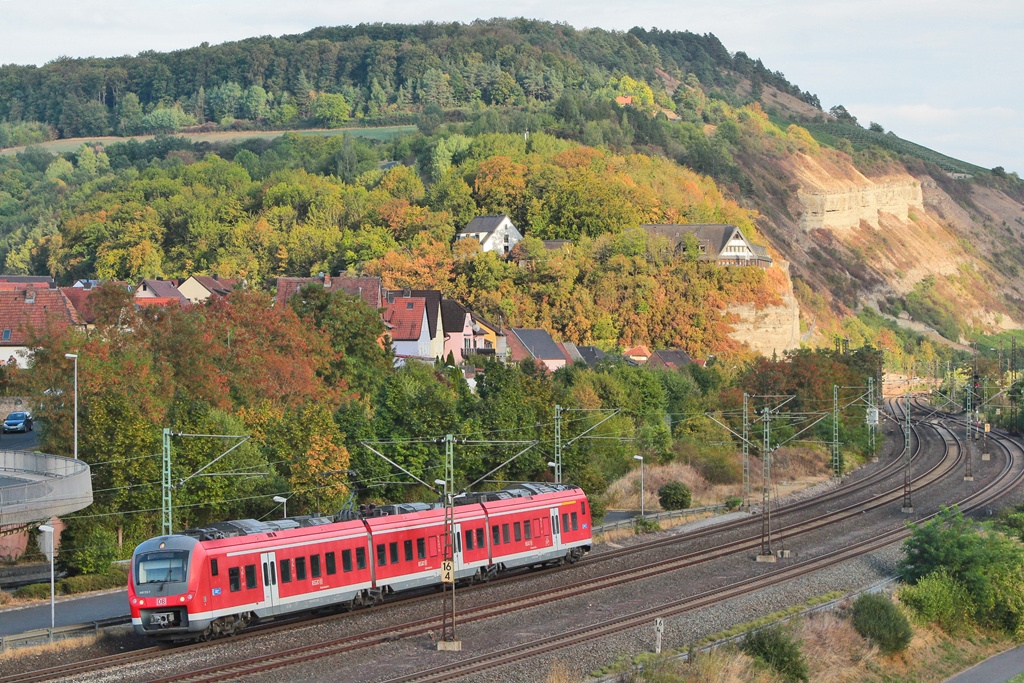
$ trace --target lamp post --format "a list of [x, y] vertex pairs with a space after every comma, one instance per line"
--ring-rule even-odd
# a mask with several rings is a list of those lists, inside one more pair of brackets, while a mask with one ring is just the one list
[[283, 505], [283, 518], [287, 518], [287, 502], [288, 498], [280, 496], [275, 496], [271, 499], [275, 502]]
[[74, 360], [74, 459], [77, 459], [78, 449], [78, 354], [67, 353], [64, 358]]
[[41, 525], [37, 528], [42, 532], [49, 535], [49, 549], [51, 588], [50, 594], [51, 622], [50, 639], [52, 642], [53, 636], [53, 630], [55, 625], [54, 594], [55, 581], [54, 580], [54, 527], [47, 525]]
[[547, 461], [547, 466], [551, 468], [557, 472], [557, 463], [553, 462], [554, 461], [549, 461], [548, 463]]
[[634, 455], [634, 459], [640, 461], [641, 467], [641, 489], [640, 493], [641, 511], [641, 517], [645, 519], [644, 492], [644, 457], [640, 455]]

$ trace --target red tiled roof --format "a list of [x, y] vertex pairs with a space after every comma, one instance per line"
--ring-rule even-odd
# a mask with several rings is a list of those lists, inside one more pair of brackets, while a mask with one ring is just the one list
[[275, 305], [284, 307], [292, 297], [304, 286], [311, 283], [317, 283], [323, 285], [324, 277], [282, 277], [277, 279], [275, 299]]
[[644, 345], [638, 345], [623, 352], [624, 356], [632, 358], [641, 358], [646, 359], [651, 356], [651, 351]]
[[507, 337], [507, 351], [509, 359], [515, 362], [520, 362], [527, 359], [532, 359], [533, 357], [528, 348], [524, 345], [516, 334], [509, 334]]
[[633, 105], [633, 96], [616, 96], [616, 102], [620, 105]]
[[89, 302], [89, 298], [94, 290], [78, 287], [61, 287], [60, 290], [68, 299], [83, 321], [88, 324], [95, 323], [95, 315]]
[[387, 304], [384, 314], [384, 321], [391, 326], [390, 335], [394, 341], [412, 341], [420, 339], [426, 304], [426, 299], [415, 297], [397, 299], [392, 303]]
[[385, 305], [382, 295], [382, 285], [381, 278], [369, 276], [361, 277], [353, 277], [341, 275], [332, 278], [331, 285], [333, 289], [340, 289], [353, 296], [359, 296], [370, 306], [374, 308], [381, 308]]
[[0, 290], [0, 334], [5, 334], [10, 330], [8, 339], [0, 339], [0, 346], [22, 346], [26, 344], [29, 329], [43, 330], [49, 322], [62, 329], [71, 325], [80, 326], [83, 322], [68, 298], [59, 289], [23, 288], [19, 290]]

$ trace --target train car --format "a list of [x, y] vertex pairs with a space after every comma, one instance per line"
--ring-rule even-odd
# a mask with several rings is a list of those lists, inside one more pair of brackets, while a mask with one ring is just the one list
[[[363, 508], [333, 517], [300, 517], [268, 522], [238, 520], [151, 539], [139, 545], [132, 558], [128, 590], [132, 621], [137, 632], [169, 641], [228, 636], [256, 621], [326, 607], [355, 607], [373, 604], [392, 593], [439, 584], [446, 537], [445, 512], [441, 504], [412, 503]], [[453, 558], [458, 581], [485, 580], [506, 569], [576, 561], [591, 547], [591, 520], [586, 497], [580, 489], [564, 485], [519, 484], [500, 491], [456, 496], [454, 515]]]

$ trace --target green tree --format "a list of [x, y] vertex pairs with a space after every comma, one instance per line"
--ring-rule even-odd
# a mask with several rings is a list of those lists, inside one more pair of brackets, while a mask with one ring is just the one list
[[244, 91], [240, 99], [238, 107], [238, 111], [242, 118], [253, 120], [264, 119], [268, 114], [269, 110], [267, 93], [261, 86], [253, 85]]
[[127, 92], [118, 100], [116, 110], [117, 128], [118, 133], [125, 136], [139, 134], [142, 130], [142, 123], [144, 115], [142, 107], [136, 94], [132, 92]]
[[321, 92], [311, 101], [310, 112], [314, 119], [321, 125], [329, 128], [338, 127], [346, 123], [349, 119], [350, 108], [344, 96], [340, 94], [327, 93]]
[[684, 483], [673, 481], [665, 484], [658, 489], [659, 503], [664, 510], [682, 510], [687, 509], [691, 506], [692, 495], [690, 489]]

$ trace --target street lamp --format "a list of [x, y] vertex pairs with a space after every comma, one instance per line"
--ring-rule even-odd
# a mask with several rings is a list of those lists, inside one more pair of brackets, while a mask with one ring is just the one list
[[54, 527], [47, 525], [41, 525], [37, 528], [42, 532], [49, 535], [49, 549], [51, 588], [50, 595], [51, 617], [51, 624], [50, 639], [52, 642], [53, 636], [53, 630], [55, 625], [54, 610], [54, 588], [55, 584], [54, 577]]
[[640, 461], [641, 467], [641, 489], [640, 493], [641, 511], [641, 517], [644, 518], [645, 516], [644, 497], [644, 457], [640, 455], [634, 455], [634, 459]]
[[287, 502], [288, 498], [280, 496], [275, 496], [271, 499], [275, 502], [283, 505], [283, 518], [287, 518]]
[[553, 462], [554, 461], [549, 461], [548, 463], [547, 461], [547, 466], [553, 469], [557, 474], [557, 463]]
[[78, 354], [67, 353], [64, 358], [74, 360], [74, 459], [77, 459], [78, 451]]

